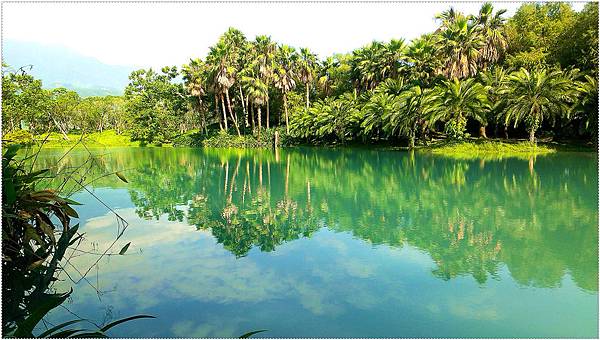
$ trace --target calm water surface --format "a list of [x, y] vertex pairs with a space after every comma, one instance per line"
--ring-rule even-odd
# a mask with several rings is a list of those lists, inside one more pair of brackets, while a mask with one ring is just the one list
[[[115, 176], [100, 178], [72, 197], [79, 202], [80, 225], [87, 237], [78, 249], [91, 252], [103, 252], [121, 229], [114, 214], [92, 196], [98, 197], [129, 223], [123, 237], [113, 246], [113, 253], [131, 241], [127, 255], [105, 257], [94, 267], [95, 255], [73, 252], [72, 264], [81, 269], [92, 267], [86, 278], [74, 286], [63, 274], [59, 289], [76, 286], [72, 299], [48, 318], [54, 322], [76, 318], [72, 313], [99, 322], [140, 313], [155, 315], [157, 319], [133, 321], [113, 329], [112, 337], [234, 337], [255, 329], [268, 329], [267, 337], [596, 337], [598, 333], [598, 209], [597, 154], [563, 153], [531, 159], [459, 160], [408, 152], [349, 149], [301, 149], [273, 151], [188, 149], [132, 148], [102, 150], [101, 170], [86, 174], [87, 181], [104, 172], [121, 170], [130, 183], [124, 183]], [[58, 165], [63, 169], [85, 162], [86, 152], [76, 149]], [[39, 165], [53, 165], [66, 150], [48, 149], [40, 156]], [[69, 273], [75, 281], [81, 276], [73, 269]]]

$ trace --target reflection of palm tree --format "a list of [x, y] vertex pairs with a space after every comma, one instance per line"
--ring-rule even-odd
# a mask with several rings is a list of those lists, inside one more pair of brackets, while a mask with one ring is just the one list
[[[367, 242], [395, 247], [410, 246], [427, 252], [437, 264], [435, 275], [448, 279], [467, 274], [482, 282], [495, 275], [500, 264], [504, 263], [514, 279], [521, 284], [547, 287], [559, 284], [568, 271], [579, 287], [597, 292], [597, 246], [597, 197], [594, 193], [596, 164], [594, 159], [584, 160], [580, 156], [540, 157], [536, 159], [533, 175], [526, 171], [527, 159], [487, 160], [484, 173], [479, 170], [479, 160], [455, 160], [416, 153], [385, 153], [373, 151], [285, 151], [285, 162], [268, 170], [276, 155], [269, 151], [227, 150], [181, 150], [175, 153], [161, 149], [141, 149], [134, 152], [114, 152], [106, 160], [106, 169], [133, 168], [127, 175], [129, 191], [140, 215], [155, 218], [163, 216], [187, 222], [212, 233], [217, 241], [238, 257], [256, 247], [269, 252], [282, 244], [301, 237], [307, 237], [321, 226], [349, 233]], [[121, 188], [124, 184], [117, 179], [104, 178], [98, 181], [99, 186]], [[264, 186], [260, 178], [266, 161], [270, 185]], [[312, 209], [312, 203], [322, 209]], [[71, 161], [78, 162], [76, 154]]]

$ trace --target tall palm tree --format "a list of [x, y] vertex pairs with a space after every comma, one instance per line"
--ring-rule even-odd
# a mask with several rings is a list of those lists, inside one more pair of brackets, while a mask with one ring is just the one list
[[458, 13], [452, 19], [444, 21], [441, 29], [437, 36], [444, 67], [442, 72], [448, 79], [457, 78], [461, 79], [477, 75], [480, 50], [483, 45], [483, 41], [482, 37], [478, 32], [478, 26], [474, 24], [472, 18]]
[[464, 137], [468, 116], [480, 121], [482, 120], [481, 114], [489, 107], [485, 87], [473, 79], [459, 80], [455, 78], [452, 80], [445, 80], [431, 93], [432, 97], [429, 103], [429, 107], [427, 111], [429, 118], [429, 124], [433, 124], [439, 120], [445, 121], [446, 127], [445, 129], [450, 138], [456, 139], [460, 139]]
[[430, 34], [426, 34], [412, 41], [406, 53], [407, 55], [407, 59], [410, 65], [409, 70], [409, 77], [414, 80], [418, 81], [422, 86], [428, 86], [433, 77], [441, 72], [441, 61], [438, 55], [438, 50], [434, 36]]
[[189, 94], [194, 99], [192, 106], [196, 112], [199, 112], [199, 108], [202, 103], [203, 97], [207, 91], [205, 89], [206, 87], [205, 81], [206, 77], [205, 70], [205, 66], [201, 59], [197, 58], [198, 59], [191, 59], [189, 64], [184, 65], [182, 69], [182, 73], [185, 86]]
[[333, 90], [333, 78], [332, 74], [339, 65], [339, 61], [338, 61], [332, 57], [328, 57], [323, 61], [321, 62], [318, 68], [319, 70], [319, 76], [317, 82], [317, 86], [324, 96], [330, 96]]
[[243, 76], [242, 79], [242, 83], [251, 102], [252, 106], [256, 107], [258, 111], [257, 115], [258, 129], [258, 135], [260, 138], [260, 133], [262, 129], [262, 118], [261, 109], [263, 105], [267, 104], [268, 96], [268, 88], [264, 81], [259, 77], [255, 77]]
[[270, 118], [269, 95], [268, 90], [271, 84], [273, 76], [274, 58], [276, 49], [276, 45], [269, 36], [261, 35], [256, 37], [253, 43], [254, 54], [256, 59], [258, 62], [259, 74], [263, 83], [267, 86], [266, 103], [266, 125], [268, 129], [270, 126]]
[[385, 79], [386, 77], [397, 78], [401, 72], [403, 68], [407, 65], [406, 54], [407, 50], [407, 46], [404, 39], [393, 39], [388, 43], [386, 44], [382, 50], [382, 55], [379, 57], [383, 59], [382, 60], [381, 70], [380, 70], [382, 79]]
[[289, 134], [289, 120], [287, 100], [287, 93], [293, 90], [296, 85], [295, 81], [296, 75], [296, 65], [298, 58], [294, 48], [284, 45], [278, 49], [276, 57], [276, 65], [274, 75], [274, 85], [282, 92], [287, 133]]
[[531, 72], [523, 68], [509, 75], [506, 85], [501, 92], [504, 96], [504, 109], [503, 116], [506, 124], [514, 122], [515, 127], [523, 120], [529, 132], [529, 139], [531, 143], [536, 143], [535, 134], [545, 118], [549, 120], [554, 124], [556, 118], [568, 114], [570, 109], [570, 104], [576, 99], [576, 91], [575, 82], [558, 70], [548, 71], [544, 69], [536, 69]]
[[484, 70], [490, 65], [498, 62], [507, 47], [508, 43], [504, 31], [504, 25], [506, 20], [502, 17], [506, 12], [505, 8], [495, 12], [492, 4], [486, 1], [482, 6], [477, 17], [475, 19], [476, 25], [479, 25], [479, 33], [483, 39], [483, 44], [480, 50], [479, 56], [479, 60], [480, 67]]
[[315, 67], [317, 63], [316, 55], [310, 52], [309, 48], [300, 48], [300, 55], [298, 64], [299, 72], [299, 77], [301, 81], [305, 85], [306, 89], [306, 107], [308, 110], [310, 103], [309, 95], [310, 91], [310, 85], [314, 77]]
[[[221, 39], [228, 49], [228, 62], [229, 66], [233, 67], [233, 76], [238, 89], [243, 113], [246, 118], [246, 124], [247, 122], [247, 115], [246, 108], [244, 104], [244, 95], [240, 80], [240, 74], [248, 60], [247, 58], [249, 46], [245, 36], [240, 30], [230, 27], [223, 35]], [[231, 108], [231, 103], [228, 98], [228, 104]], [[235, 116], [237, 125], [237, 115], [233, 114]]]
[[[225, 43], [221, 39], [215, 46], [211, 47], [210, 51], [207, 57], [207, 63], [210, 69], [209, 74], [209, 81], [216, 98], [220, 99], [223, 112], [223, 118], [225, 129], [226, 131], [228, 128], [225, 100], [227, 98], [229, 104], [229, 88], [235, 83], [235, 75], [234, 77], [235, 68], [229, 65], [229, 50]], [[237, 125], [237, 121], [231, 111], [231, 106], [228, 105], [231, 118], [235, 125], [239, 136], [239, 129]]]

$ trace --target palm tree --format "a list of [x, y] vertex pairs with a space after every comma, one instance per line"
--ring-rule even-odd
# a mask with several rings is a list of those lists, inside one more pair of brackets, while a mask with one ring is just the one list
[[468, 116], [480, 121], [482, 120], [481, 114], [488, 108], [488, 102], [485, 88], [473, 79], [459, 80], [455, 77], [452, 81], [448, 80], [443, 81], [431, 94], [432, 96], [427, 110], [429, 117], [429, 124], [433, 124], [439, 120], [445, 121], [446, 125], [445, 130], [449, 137], [455, 139], [462, 139], [465, 135], [466, 124]]
[[531, 72], [522, 68], [508, 76], [507, 85], [503, 88], [501, 93], [504, 97], [504, 110], [503, 115], [506, 124], [514, 122], [515, 127], [524, 120], [529, 133], [529, 139], [531, 143], [535, 143], [535, 133], [545, 118], [554, 123], [557, 117], [569, 114], [570, 104], [574, 101], [576, 94], [574, 81], [565, 75], [559, 70], [548, 71], [544, 69], [536, 69]]
[[289, 134], [289, 120], [287, 100], [287, 93], [293, 90], [295, 87], [296, 70], [295, 70], [298, 57], [294, 49], [286, 45], [282, 45], [278, 50], [276, 57], [276, 65], [274, 75], [274, 81], [275, 87], [281, 91], [283, 96], [283, 102], [285, 114], [286, 128], [287, 133]]
[[[486, 127], [491, 119], [495, 119], [501, 115], [499, 114], [502, 110], [502, 103], [499, 91], [504, 87], [508, 76], [506, 71], [501, 66], [495, 66], [494, 68], [486, 70], [487, 71], [481, 73], [481, 80], [486, 89], [489, 103], [489, 110], [481, 115], [480, 137], [487, 138]], [[506, 132], [506, 125], [505, 127], [505, 134]]]
[[578, 93], [578, 97], [573, 111], [575, 119], [580, 118], [584, 123], [584, 128], [590, 132], [595, 140], [597, 140], [598, 134], [598, 79], [589, 75], [585, 75], [584, 80], [576, 82], [576, 89]]
[[388, 134], [404, 136], [409, 138], [409, 148], [411, 149], [415, 147], [416, 134], [419, 127], [426, 124], [424, 115], [429, 105], [428, 101], [432, 98], [428, 94], [428, 90], [418, 85], [409, 88], [402, 92], [397, 98], [398, 106], [397, 110], [390, 111], [383, 118], [384, 123], [383, 128]]
[[443, 60], [443, 73], [448, 79], [457, 78], [462, 79], [476, 75], [478, 70], [479, 51], [483, 45], [483, 41], [481, 36], [478, 32], [478, 26], [474, 24], [472, 18], [464, 16], [460, 13], [456, 13], [451, 19], [445, 19], [438, 35], [438, 43], [441, 47], [441, 53]]
[[480, 50], [479, 57], [479, 61], [480, 67], [484, 70], [490, 65], [498, 62], [508, 45], [506, 37], [504, 33], [504, 25], [506, 20], [501, 16], [506, 13], [506, 9], [498, 10], [495, 14], [493, 11], [493, 5], [487, 1], [482, 6], [477, 17], [475, 19], [476, 24], [479, 26], [479, 34], [482, 35], [484, 42]]
[[268, 129], [270, 126], [270, 118], [269, 97], [268, 90], [272, 81], [274, 64], [273, 62], [276, 49], [276, 45], [269, 36], [257, 36], [253, 43], [254, 55], [258, 62], [259, 74], [263, 83], [267, 86], [266, 101], [266, 125]]
[[316, 63], [317, 65], [316, 55], [310, 52], [309, 48], [300, 48], [300, 55], [298, 64], [299, 70], [299, 77], [301, 82], [305, 84], [306, 90], [306, 107], [308, 110], [310, 103], [309, 95], [310, 91], [310, 84], [313, 80], [315, 69]]
[[401, 72], [403, 68], [407, 65], [406, 60], [407, 45], [405, 43], [404, 39], [392, 39], [389, 43], [385, 45], [380, 58], [382, 58], [383, 66], [382, 64], [381, 75], [382, 79], [388, 77], [393, 78], [397, 78]]
[[399, 101], [396, 95], [384, 92], [380, 92], [373, 95], [365, 105], [362, 110], [363, 112], [363, 120], [361, 124], [362, 131], [365, 135], [369, 135], [379, 137], [381, 131], [384, 124], [385, 119], [399, 110]]
[[195, 99], [193, 102], [192, 106], [198, 113], [199, 107], [202, 103], [202, 98], [205, 94], [205, 88], [206, 86], [205, 81], [206, 77], [205, 70], [205, 66], [201, 59], [190, 59], [190, 63], [183, 66], [182, 71], [183, 78], [185, 86], [190, 96]]
[[327, 57], [319, 66], [319, 77], [317, 81], [317, 85], [320, 90], [325, 97], [330, 96], [333, 91], [334, 81], [332, 73], [338, 68], [340, 64], [338, 60], [337, 60], [332, 57]]
[[[226, 96], [230, 115], [235, 124], [238, 135], [240, 135], [239, 128], [237, 125], [237, 120], [231, 111], [231, 107], [229, 99], [229, 88], [235, 83], [235, 75], [234, 77], [235, 68], [229, 65], [229, 52], [228, 48], [222, 40], [213, 47], [211, 47], [209, 54], [207, 57], [207, 63], [210, 69], [209, 74], [209, 81], [216, 98], [220, 99], [223, 112], [223, 119], [226, 131], [228, 129], [225, 99]], [[217, 99], [214, 100], [217, 104]]]
[[261, 106], [267, 104], [268, 96], [268, 87], [266, 83], [259, 77], [255, 77], [245, 76], [241, 78], [245, 90], [248, 95], [253, 107], [257, 108], [258, 135], [260, 137], [262, 126]]
[[407, 51], [407, 59], [410, 65], [409, 72], [409, 77], [421, 83], [421, 85], [427, 86], [435, 75], [441, 73], [441, 62], [437, 52], [436, 41], [433, 35], [427, 34], [412, 41]]
[[[228, 65], [234, 68], [233, 69], [232, 75], [238, 87], [242, 109], [247, 124], [247, 115], [246, 108], [244, 104], [244, 95], [240, 80], [238, 81], [240, 77], [239, 75], [248, 61], [247, 59], [249, 46], [245, 36], [241, 31], [230, 27], [223, 35], [221, 39], [228, 49]], [[231, 112], [231, 102], [228, 98], [228, 104]], [[231, 114], [235, 116], [236, 124], [237, 126], [237, 115]], [[227, 91], [226, 96], [228, 97], [228, 91]]]

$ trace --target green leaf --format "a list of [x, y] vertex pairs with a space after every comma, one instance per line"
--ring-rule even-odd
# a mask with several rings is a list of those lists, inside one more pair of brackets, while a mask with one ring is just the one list
[[117, 320], [115, 321], [106, 325], [99, 330], [102, 332], [104, 332], [117, 325], [131, 320], [145, 318], [155, 318], [154, 316], [148, 315], [137, 315]]
[[3, 181], [4, 194], [6, 195], [6, 204], [9, 205], [13, 204], [16, 200], [16, 193], [14, 185], [11, 181]]
[[102, 332], [98, 331], [92, 331], [94, 332], [89, 332], [81, 333], [70, 336], [70, 338], [108, 338], [108, 336]]
[[128, 183], [128, 181], [123, 174], [119, 172], [115, 172], [115, 175], [124, 182], [127, 183]]
[[75, 319], [55, 326], [49, 329], [37, 336], [38, 338], [42, 338], [50, 336], [51, 334], [60, 329], [72, 324], [83, 321], [82, 319]]
[[62, 207], [64, 211], [67, 215], [72, 217], [77, 218], [79, 217], [76, 211], [68, 205], [64, 204]]
[[82, 205], [82, 204], [76, 201], [66, 198], [61, 198], [64, 202], [69, 204], [70, 205]]
[[63, 303], [69, 296], [73, 292], [72, 288], [70, 291], [64, 294], [46, 294], [39, 300], [37, 307], [34, 308], [31, 313], [26, 319], [21, 322], [17, 324], [17, 329], [15, 332], [15, 337], [25, 338], [29, 338], [33, 337], [32, 332], [34, 328], [39, 322], [49, 311]]
[[248, 338], [249, 338], [253, 336], [255, 334], [267, 331], [268, 330], [264, 329], [262, 330], [252, 331], [244, 334], [238, 337], [241, 339]]
[[128, 249], [131, 243], [130, 241], [129, 243], [128, 243], [120, 250], [119, 255], [124, 255]]

